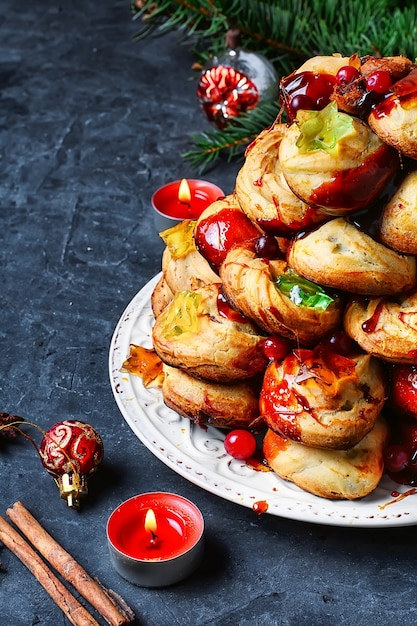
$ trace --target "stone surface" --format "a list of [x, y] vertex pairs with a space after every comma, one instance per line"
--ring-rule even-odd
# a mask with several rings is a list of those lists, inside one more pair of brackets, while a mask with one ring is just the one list
[[[361, 626], [416, 623], [417, 546], [414, 528], [372, 530], [313, 525], [255, 513], [200, 489], [165, 466], [132, 433], [115, 404], [108, 379], [108, 353], [112, 333], [122, 313], [136, 292], [159, 270], [162, 244], [153, 227], [149, 201], [154, 190], [171, 179], [196, 176], [179, 156], [189, 147], [187, 134], [208, 127], [196, 102], [191, 67], [194, 58], [177, 33], [136, 43], [131, 40], [136, 30], [126, 0], [18, 3], [2, 0], [0, 20], [0, 312], [0, 368], [1, 410], [18, 414], [46, 429], [66, 417], [88, 421], [102, 434], [106, 458], [99, 473], [90, 482], [90, 496], [79, 513], [66, 507], [52, 479], [42, 468], [34, 448], [26, 441], [0, 446], [0, 516], [19, 499], [85, 568], [126, 600], [144, 626], [205, 625]], [[173, 490], [196, 502], [205, 517], [207, 546], [203, 565], [192, 578], [173, 588], [150, 590], [133, 587], [111, 569], [106, 542], [106, 522], [112, 510], [122, 501], [142, 491]], [[49, 597], [12, 553], [0, 546], [0, 624], [7, 626], [55, 626], [68, 623]], [[231, 192], [239, 164], [221, 163], [204, 176]], [[31, 435], [39, 442], [41, 434], [34, 430]]]

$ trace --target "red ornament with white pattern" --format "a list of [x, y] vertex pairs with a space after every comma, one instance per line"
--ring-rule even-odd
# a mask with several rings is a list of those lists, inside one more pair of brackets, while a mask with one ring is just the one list
[[76, 420], [65, 420], [57, 423], [48, 430], [42, 440], [39, 451], [43, 466], [53, 476], [59, 488], [61, 497], [67, 501], [68, 506], [79, 508], [79, 499], [88, 495], [87, 479], [97, 470], [103, 459], [104, 452], [101, 437], [93, 427], [84, 422]]
[[212, 65], [202, 72], [197, 89], [197, 95], [203, 109], [209, 121], [213, 122], [221, 129], [225, 129], [232, 119], [253, 108], [261, 101], [271, 101], [278, 98], [278, 81], [273, 65], [262, 55], [241, 49], [238, 45], [239, 32], [231, 30], [226, 34], [226, 41], [227, 51], [220, 57], [214, 57]]

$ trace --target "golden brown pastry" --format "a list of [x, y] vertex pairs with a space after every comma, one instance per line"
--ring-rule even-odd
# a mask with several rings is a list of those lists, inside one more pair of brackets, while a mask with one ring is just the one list
[[151, 296], [151, 306], [153, 313], [154, 317], [156, 318], [173, 298], [173, 294], [168, 286], [163, 273], [155, 286]]
[[269, 465], [281, 478], [292, 482], [304, 490], [318, 496], [330, 499], [345, 499], [352, 500], [364, 497], [372, 492], [378, 485], [382, 476], [384, 467], [383, 458], [384, 449], [388, 439], [389, 431], [387, 424], [381, 415], [372, 430], [359, 442], [352, 448], [345, 450], [326, 450], [309, 447], [291, 440], [269, 429], [264, 437], [263, 448], [264, 455]]
[[156, 352], [162, 361], [174, 367], [178, 367], [194, 376], [222, 382], [254, 377], [265, 369], [266, 361], [262, 348], [264, 339], [259, 330], [253, 323], [230, 307], [221, 292], [221, 284], [217, 283], [204, 286], [196, 290], [179, 292], [155, 320], [152, 333], [153, 344]]
[[374, 107], [368, 117], [368, 124], [383, 141], [405, 155], [417, 160], [417, 135], [416, 131], [417, 117], [417, 69], [413, 69], [409, 74], [395, 83], [391, 88], [392, 94]]
[[283, 174], [291, 190], [307, 204], [317, 206], [330, 215], [344, 215], [365, 207], [377, 200], [400, 165], [397, 152], [385, 143], [360, 119], [338, 111], [336, 103], [332, 102], [320, 111], [298, 111], [295, 122], [288, 127], [281, 141], [279, 149], [279, 159]]
[[387, 362], [417, 364], [417, 291], [398, 297], [394, 300], [384, 298], [356, 299], [347, 305], [344, 317], [344, 325], [346, 333], [356, 341], [367, 352]]
[[340, 216], [330, 221], [303, 237], [296, 239], [291, 246], [287, 262], [297, 272], [312, 281], [325, 286], [357, 294], [376, 295], [397, 294], [413, 288], [416, 283], [416, 261], [414, 257], [401, 254], [377, 242], [371, 237]]
[[347, 358], [319, 346], [313, 350], [294, 350], [281, 362], [271, 361], [265, 373], [260, 398], [260, 413], [268, 427], [295, 441], [314, 447], [338, 449], [345, 449], [356, 445], [373, 427], [385, 401], [385, 382], [382, 367], [379, 361], [366, 354], [360, 354]]
[[248, 146], [245, 156], [245, 161], [237, 176], [235, 192], [239, 203], [242, 209], [250, 219], [254, 221], [263, 231], [276, 235], [287, 236], [293, 232], [323, 221], [327, 219], [325, 215], [301, 200], [291, 191], [283, 175], [278, 157], [279, 146], [286, 129], [286, 125], [277, 123], [270, 128], [265, 130]]
[[194, 290], [204, 285], [219, 281], [219, 276], [215, 273], [206, 260], [194, 247], [185, 254], [180, 256], [173, 256], [168, 246], [166, 247], [162, 256], [162, 268], [166, 282], [170, 289], [174, 294], [184, 290]]
[[256, 256], [254, 240], [233, 247], [229, 252], [220, 270], [224, 292], [231, 304], [268, 333], [282, 335], [302, 345], [311, 345], [341, 324], [343, 308], [338, 296], [330, 297], [317, 285], [308, 285], [308, 287], [315, 288], [325, 296], [325, 300], [315, 306], [305, 306], [296, 281], [290, 295], [278, 288], [279, 281], [288, 275], [287, 262], [279, 260], [270, 261]]
[[406, 254], [417, 254], [417, 170], [406, 175], [406, 176], [397, 190], [384, 208], [382, 213], [380, 225], [380, 237], [383, 243], [396, 250]]
[[162, 386], [163, 399], [167, 406], [201, 426], [212, 426], [224, 429], [247, 428], [259, 417], [259, 396], [260, 386], [258, 380], [237, 381], [232, 383], [216, 383], [211, 381], [198, 379], [177, 368], [173, 368], [165, 364], [163, 366], [164, 378]]

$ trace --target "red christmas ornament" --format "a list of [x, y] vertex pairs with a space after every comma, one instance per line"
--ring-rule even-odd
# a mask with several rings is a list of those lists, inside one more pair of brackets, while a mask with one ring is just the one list
[[197, 96], [209, 121], [214, 122], [220, 129], [224, 129], [229, 123], [231, 118], [236, 117], [257, 105], [261, 101], [272, 100], [278, 96], [278, 83], [275, 71], [271, 63], [261, 55], [246, 51], [238, 47], [239, 32], [230, 30], [226, 36], [226, 43], [227, 49], [224, 55], [219, 58], [215, 57], [211, 66], [202, 72], [197, 89]]
[[59, 488], [61, 497], [67, 500], [67, 505], [79, 509], [79, 499], [88, 495], [87, 479], [97, 470], [103, 459], [103, 443], [97, 431], [89, 424], [76, 420], [67, 420], [57, 423], [48, 430], [41, 442], [39, 452], [43, 466], [54, 477]]
[[214, 122], [221, 129], [226, 127], [231, 117], [235, 117], [253, 107], [258, 103], [259, 97], [258, 91], [254, 83], [246, 76], [234, 68], [221, 64], [204, 71], [200, 79], [197, 91], [198, 96], [209, 121]]

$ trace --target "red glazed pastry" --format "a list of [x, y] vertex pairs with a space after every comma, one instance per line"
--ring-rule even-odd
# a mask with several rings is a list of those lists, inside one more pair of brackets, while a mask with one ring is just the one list
[[417, 69], [413, 69], [409, 74], [394, 84], [391, 89], [392, 93], [380, 103], [373, 108], [368, 118], [368, 123], [375, 133], [386, 143], [405, 155], [417, 160], [417, 135], [415, 131], [417, 120]]
[[197, 221], [194, 237], [196, 246], [201, 255], [206, 259], [215, 272], [217, 272], [227, 253], [234, 244], [257, 236], [261, 233], [241, 209], [235, 196], [231, 195], [214, 203], [204, 211]]
[[356, 354], [348, 358], [320, 346], [313, 350], [295, 350], [281, 362], [272, 361], [268, 366], [264, 378], [260, 399], [261, 415], [268, 427], [288, 438], [308, 446], [337, 449], [347, 449], [357, 444], [373, 427], [385, 401], [386, 388], [382, 369], [378, 361], [366, 354]]
[[312, 205], [331, 215], [344, 215], [366, 207], [378, 199], [399, 167], [399, 159], [396, 151], [385, 143], [361, 120], [338, 111], [336, 103], [332, 103], [320, 111], [298, 111], [295, 122], [288, 127], [282, 139], [279, 150], [280, 165], [285, 178], [292, 191], [307, 204]]

